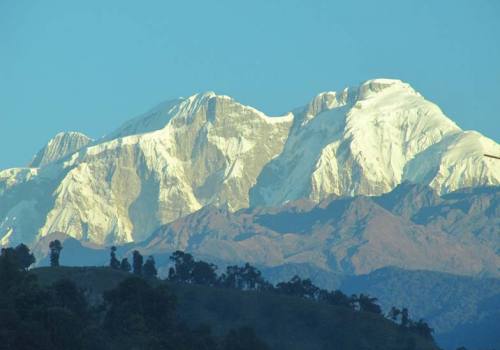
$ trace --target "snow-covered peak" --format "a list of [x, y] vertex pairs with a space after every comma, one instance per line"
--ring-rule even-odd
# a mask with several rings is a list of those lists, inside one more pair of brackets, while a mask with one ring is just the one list
[[42, 167], [48, 164], [56, 161], [64, 157], [77, 151], [91, 143], [93, 140], [80, 132], [60, 132], [49, 141], [46, 146], [37, 153], [29, 166], [32, 167]]
[[182, 98], [176, 98], [178, 99], [169, 100], [159, 104], [147, 112], [136, 117], [126, 122], [116, 130], [105, 137], [104, 140], [109, 140], [121, 137], [143, 133], [161, 129], [166, 125], [171, 118], [176, 108], [188, 99]]
[[382, 93], [392, 93], [397, 92], [400, 94], [415, 95], [419, 94], [408, 84], [400, 80], [394, 79], [373, 79], [365, 82], [359, 87], [358, 96], [358, 100], [365, 100], [376, 96]]
[[316, 116], [327, 111], [352, 104], [358, 109], [365, 108], [370, 105], [375, 104], [389, 108], [397, 108], [403, 105], [411, 104], [411, 100], [416, 98], [426, 102], [421, 95], [412, 88], [409, 84], [397, 79], [390, 79], [380, 78], [366, 81], [357, 87], [351, 88], [346, 88], [339, 92], [333, 91], [322, 92], [316, 96], [304, 107], [295, 111], [295, 113], [301, 116], [301, 126], [303, 126]]
[[345, 106], [352, 100], [352, 89], [346, 88], [340, 92], [332, 91], [328, 91], [322, 92], [317, 95], [306, 105], [293, 111], [292, 114], [296, 115], [300, 123], [299, 126], [303, 127], [307, 124], [314, 118], [324, 112]]
[[203, 115], [203, 119], [207, 121], [212, 121], [216, 118], [233, 118], [242, 114], [263, 120], [269, 123], [290, 123], [294, 117], [290, 113], [283, 116], [271, 117], [252, 107], [241, 104], [230, 96], [216, 94], [212, 90], [192, 95], [186, 98], [179, 98], [162, 103], [146, 113], [139, 116], [128, 121], [115, 131], [104, 138], [104, 141], [132, 135], [137, 135], [152, 132], [166, 128], [170, 123], [174, 123], [176, 128], [182, 125], [186, 126], [192, 123], [197, 116]]
[[347, 104], [349, 91], [346, 87], [342, 92], [338, 93], [333, 91], [323, 92], [319, 94], [308, 104], [307, 109], [307, 115], [315, 116], [324, 111], [343, 106]]
[[233, 98], [229, 96], [215, 93], [215, 92], [211, 90], [207, 91], [195, 94], [187, 98], [190, 100], [195, 101], [206, 101], [206, 100], [214, 98], [226, 100], [233, 100]]
[[[427, 100], [408, 84], [400, 80], [388, 79], [374, 79], [363, 83], [358, 89], [358, 94], [353, 107], [347, 117], [348, 129], [355, 128], [366, 131], [369, 127], [387, 135], [387, 127], [396, 128], [396, 132], [405, 131], [403, 137], [408, 141], [415, 137], [428, 137], [430, 133], [437, 133], [439, 139], [443, 134], [460, 132], [461, 130], [452, 120], [447, 117], [437, 105]], [[431, 142], [438, 141], [435, 137]]]

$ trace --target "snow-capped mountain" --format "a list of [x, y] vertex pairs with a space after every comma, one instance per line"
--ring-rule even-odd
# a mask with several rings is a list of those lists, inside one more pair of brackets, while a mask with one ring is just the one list
[[345, 90], [342, 94], [328, 93], [321, 94], [309, 105], [295, 113], [296, 118], [283, 152], [265, 167], [256, 185], [252, 189], [252, 204], [276, 205], [284, 201], [307, 197], [317, 201], [331, 194], [344, 195], [366, 194], [371, 195], [388, 192], [398, 184], [406, 180], [418, 183], [429, 184], [441, 194], [464, 187], [500, 183], [500, 167], [482, 155], [487, 151], [500, 153], [500, 145], [475, 132], [464, 132], [434, 104], [426, 100], [407, 84], [396, 80], [379, 79], [363, 83], [359, 89], [352, 92]]
[[163, 103], [151, 111], [128, 122], [101, 140], [93, 141], [83, 135], [59, 134], [41, 151], [29, 168], [9, 169], [0, 172], [0, 244], [30, 243], [53, 232], [62, 232], [78, 239], [98, 244], [119, 243], [144, 240], [158, 227], [209, 205], [223, 207], [233, 211], [250, 206], [265, 205], [274, 206], [302, 198], [318, 202], [332, 195], [376, 195], [388, 192], [405, 180], [432, 186], [440, 195], [464, 187], [500, 184], [500, 165], [494, 160], [483, 157], [483, 153], [500, 154], [500, 145], [476, 132], [464, 132], [434, 104], [426, 100], [407, 84], [397, 80], [377, 79], [366, 82], [358, 88], [320, 94], [305, 106], [279, 117], [272, 117], [227, 97], [210, 92]]
[[56, 161], [68, 155], [76, 152], [82, 148], [90, 144], [93, 140], [82, 133], [76, 132], [63, 132], [59, 133], [47, 143], [47, 145], [38, 152], [29, 166], [32, 167], [42, 167], [48, 164]]

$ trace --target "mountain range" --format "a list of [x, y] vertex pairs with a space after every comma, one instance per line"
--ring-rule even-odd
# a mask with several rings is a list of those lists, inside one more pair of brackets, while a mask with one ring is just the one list
[[[148, 254], [159, 254], [179, 249], [192, 252], [197, 256], [229, 262], [234, 261], [247, 261], [257, 265], [272, 267], [288, 264], [308, 264], [327, 271], [342, 274], [365, 274], [383, 267], [392, 266], [408, 269], [424, 269], [464, 275], [485, 276], [500, 276], [499, 235], [500, 220], [499, 209], [500, 187], [478, 188], [474, 191], [455, 192], [440, 197], [430, 187], [403, 183], [394, 190], [381, 196], [359, 196], [326, 199], [317, 204], [309, 200], [299, 200], [277, 208], [259, 207], [240, 210], [234, 213], [225, 208], [209, 206], [161, 227], [146, 240], [132, 246]], [[409, 203], [413, 205], [409, 208], [405, 206]], [[398, 211], [410, 216], [400, 215]]]
[[[249, 207], [278, 207], [293, 201], [304, 200], [319, 203], [333, 196], [374, 196], [389, 192], [405, 181], [429, 186], [439, 195], [470, 187], [500, 184], [500, 166], [496, 160], [484, 157], [483, 153], [500, 154], [500, 145], [476, 132], [463, 131], [434, 104], [423, 97], [409, 85], [399, 80], [375, 79], [342, 91], [321, 93], [308, 104], [277, 117], [272, 117], [228, 97], [209, 92], [169, 101], [128, 122], [101, 139], [94, 140], [80, 133], [68, 132], [56, 135], [34, 158], [28, 167], [0, 171], [0, 245], [24, 242], [32, 245], [41, 238], [55, 232], [61, 232], [77, 239], [99, 245], [121, 244], [146, 240], [159, 227], [206, 207], [214, 206], [232, 212]], [[369, 212], [375, 210], [368, 200], [360, 197], [351, 204]], [[448, 239], [437, 234], [432, 237], [438, 247]], [[345, 268], [355, 271], [365, 271], [360, 262]], [[471, 272], [477, 273], [484, 267], [480, 264], [470, 267]], [[412, 233], [416, 238], [419, 234], [418, 227], [414, 227]]]
[[161, 274], [165, 275], [170, 263], [168, 257], [174, 250], [185, 250], [222, 268], [229, 264], [249, 262], [260, 268], [266, 277], [275, 282], [285, 280], [296, 274], [309, 278], [322, 287], [342, 289], [354, 293], [367, 292], [380, 297], [383, 307], [407, 306], [431, 322], [441, 343], [450, 348], [463, 344], [474, 346], [497, 346], [499, 339], [486, 333], [499, 323], [500, 293], [500, 162], [483, 154], [500, 155], [500, 145], [477, 132], [461, 130], [441, 109], [401, 80], [377, 79], [337, 92], [322, 92], [305, 105], [278, 116], [270, 116], [229, 97], [208, 92], [168, 101], [127, 122], [98, 140], [75, 131], [56, 134], [25, 167], [0, 170], [0, 246], [27, 243], [35, 252], [39, 265], [47, 265], [48, 243], [55, 238], [63, 241], [62, 265], [106, 265], [111, 245], [118, 245], [118, 256], [129, 256], [134, 249], [154, 255]]

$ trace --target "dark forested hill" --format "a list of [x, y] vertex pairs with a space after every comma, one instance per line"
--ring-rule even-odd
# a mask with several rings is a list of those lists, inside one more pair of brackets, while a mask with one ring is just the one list
[[[355, 312], [349, 309], [294, 297], [274, 294], [269, 292], [243, 291], [218, 287], [156, 281], [152, 283], [166, 283], [167, 287], [177, 298], [177, 313], [189, 326], [195, 328], [203, 324], [210, 325], [215, 336], [221, 336], [234, 328], [249, 326], [273, 349], [303, 350], [326, 349], [424, 349], [438, 349], [432, 342], [404, 329], [380, 315], [364, 312]], [[104, 291], [112, 288], [131, 275], [107, 268], [60, 267], [58, 268], [37, 268], [32, 271], [43, 285], [49, 285], [61, 278], [68, 278], [85, 290], [88, 297], [97, 303]]]
[[345, 279], [340, 287], [344, 292], [353, 293], [365, 292], [377, 296], [383, 308], [387, 309], [394, 305], [400, 307], [405, 306], [412, 310], [414, 318], [425, 318], [435, 330], [435, 335], [439, 345], [448, 349], [455, 349], [462, 345], [475, 349], [481, 349], [500, 348], [500, 336], [498, 329], [500, 322], [500, 280], [491, 278], [476, 278], [429, 271], [412, 271], [395, 268], [384, 268], [363, 276], [353, 276]]

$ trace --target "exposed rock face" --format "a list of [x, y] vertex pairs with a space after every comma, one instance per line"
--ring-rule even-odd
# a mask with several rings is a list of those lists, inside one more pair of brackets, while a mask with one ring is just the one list
[[250, 206], [279, 206], [286, 202], [304, 198], [317, 203], [330, 196], [375, 195], [387, 192], [406, 180], [430, 186], [440, 195], [464, 187], [500, 184], [500, 168], [496, 160], [483, 157], [483, 153], [500, 154], [500, 145], [474, 132], [465, 132], [445, 116], [437, 106], [426, 100], [407, 84], [397, 80], [378, 79], [364, 83], [359, 88], [320, 94], [306, 106], [280, 117], [270, 117], [250, 107], [242, 105], [230, 98], [209, 92], [167, 102], [127, 123], [103, 139], [92, 142], [83, 135], [71, 133], [57, 135], [35, 158], [30, 169], [10, 169], [0, 172], [0, 244], [32, 243], [52, 232], [61, 232], [81, 240], [103, 245], [144, 240], [158, 227], [209, 205], [224, 208], [230, 212]]
[[[280, 153], [292, 122], [292, 115], [271, 118], [254, 109], [240, 104], [228, 97], [207, 93], [162, 105], [145, 116], [126, 124], [109, 137], [73, 154], [63, 162], [51, 163], [40, 168], [30, 181], [19, 181], [4, 191], [4, 209], [0, 214], [5, 220], [0, 227], [0, 238], [10, 232], [8, 240], [12, 243], [19, 242], [20, 238], [29, 242], [53, 232], [64, 232], [76, 238], [101, 244], [119, 243], [142, 240], [160, 225], [197, 210], [208, 204], [223, 205], [233, 210], [248, 206], [248, 192], [264, 165]], [[11, 184], [19, 171], [0, 172], [3, 182]], [[30, 211], [18, 221], [12, 220], [20, 210]], [[28, 188], [36, 188], [41, 196], [30, 195]], [[28, 220], [27, 227], [22, 226], [22, 220]], [[43, 200], [44, 206], [37, 209]], [[26, 240], [29, 231], [32, 236]]]
[[41, 167], [61, 159], [68, 155], [72, 154], [91, 143], [92, 139], [81, 133], [75, 132], [61, 132], [49, 141], [45, 147], [38, 152], [29, 166], [32, 167]]

